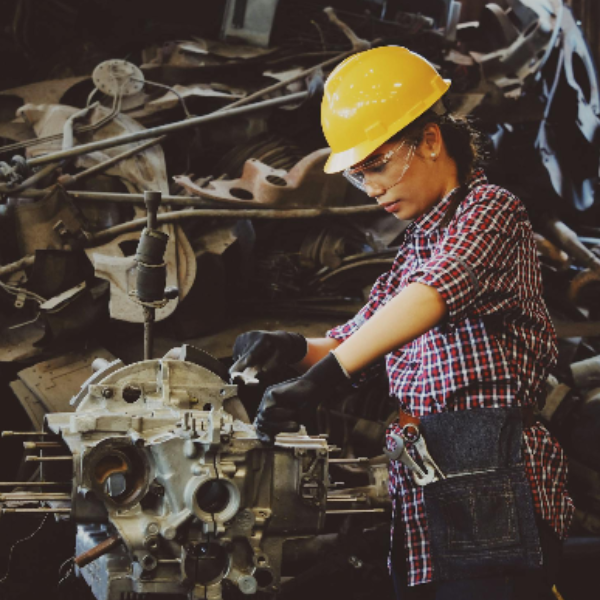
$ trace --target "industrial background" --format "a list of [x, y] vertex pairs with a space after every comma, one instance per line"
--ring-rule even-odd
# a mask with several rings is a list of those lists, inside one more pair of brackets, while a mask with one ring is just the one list
[[487, 175], [522, 197], [535, 229], [547, 303], [559, 338], [559, 363], [538, 416], [565, 447], [570, 459], [570, 487], [577, 509], [557, 587], [565, 600], [597, 598], [600, 537], [600, 111], [597, 65], [600, 59], [600, 4], [595, 0], [234, 0], [147, 2], [140, 0], [5, 0], [2, 11], [0, 106], [0, 430], [0, 599], [153, 600], [163, 598], [346, 598], [352, 600], [393, 598], [386, 567], [390, 505], [386, 487], [387, 459], [382, 453], [385, 429], [398, 413], [383, 377], [322, 406], [307, 417], [306, 430], [277, 447], [264, 447], [253, 435], [252, 421], [265, 386], [294, 375], [284, 370], [255, 384], [233, 385], [228, 376], [233, 342], [239, 333], [253, 329], [283, 329], [317, 337], [356, 313], [377, 276], [389, 268], [407, 224], [383, 213], [340, 176], [322, 173], [328, 150], [320, 128], [319, 112], [324, 79], [341, 59], [376, 45], [400, 44], [427, 57], [451, 83], [453, 109], [470, 116], [487, 137]]

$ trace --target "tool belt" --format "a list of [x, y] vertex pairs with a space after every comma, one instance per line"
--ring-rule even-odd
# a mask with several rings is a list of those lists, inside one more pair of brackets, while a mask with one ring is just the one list
[[[413, 477], [422, 487], [434, 568], [434, 578], [439, 581], [491, 576], [538, 568], [541, 564], [541, 551], [530, 485], [525, 472], [522, 454], [522, 430], [535, 422], [532, 409], [510, 408], [483, 408], [428, 415], [418, 419], [401, 411], [402, 442], [405, 446], [400, 460], [410, 468], [411, 454], [417, 455], [427, 474], [435, 472], [435, 476], [423, 479], [418, 471], [413, 471]], [[412, 440], [417, 440], [409, 454]]]

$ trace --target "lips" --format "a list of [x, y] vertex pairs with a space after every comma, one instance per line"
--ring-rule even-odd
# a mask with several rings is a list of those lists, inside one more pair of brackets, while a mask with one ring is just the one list
[[396, 211], [401, 201], [397, 201], [386, 205], [382, 205], [384, 209], [385, 210], [390, 213]]

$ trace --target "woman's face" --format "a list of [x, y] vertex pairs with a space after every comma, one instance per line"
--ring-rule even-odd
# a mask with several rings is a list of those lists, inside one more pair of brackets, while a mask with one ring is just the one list
[[[433, 124], [425, 126], [422, 140], [417, 144], [393, 142], [384, 144], [375, 151], [363, 163], [368, 166], [360, 171], [362, 178], [362, 186], [367, 195], [375, 199], [385, 210], [401, 220], [412, 220], [426, 213], [448, 193], [458, 185], [455, 163], [446, 153], [438, 126]], [[393, 152], [389, 161], [377, 161], [377, 157], [383, 157], [389, 152]]]

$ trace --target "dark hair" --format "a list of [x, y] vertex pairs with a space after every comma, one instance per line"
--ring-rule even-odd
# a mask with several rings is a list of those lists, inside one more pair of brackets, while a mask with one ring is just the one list
[[450, 111], [440, 115], [432, 109], [428, 109], [425, 113], [392, 137], [389, 141], [398, 141], [402, 139], [408, 139], [418, 143], [422, 142], [424, 127], [431, 123], [437, 124], [440, 129], [448, 154], [456, 163], [459, 182], [463, 185], [467, 184], [473, 172], [484, 160], [484, 146], [483, 135], [472, 124], [467, 118], [455, 116]]

